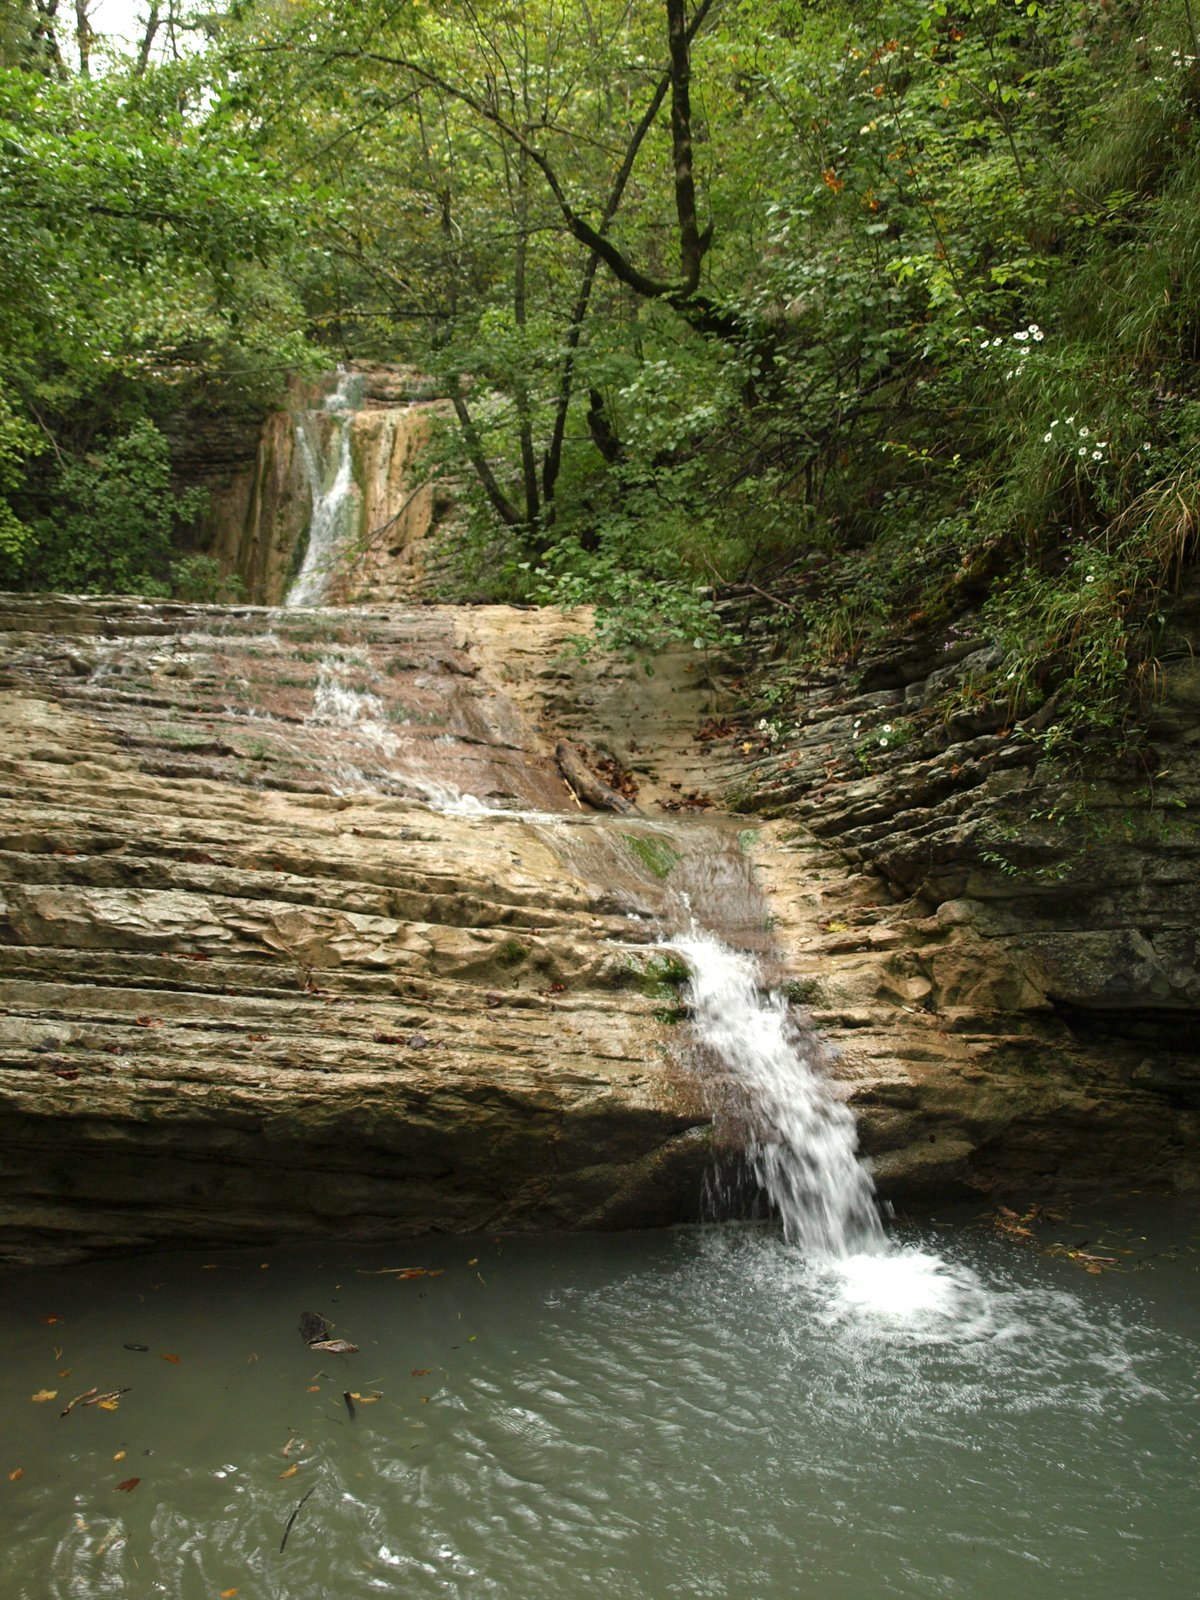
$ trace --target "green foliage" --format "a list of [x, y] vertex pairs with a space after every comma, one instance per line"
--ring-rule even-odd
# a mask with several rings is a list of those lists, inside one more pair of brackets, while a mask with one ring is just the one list
[[270, 165], [217, 133], [205, 105], [213, 83], [201, 57], [143, 71], [112, 62], [102, 77], [71, 77], [56, 49], [51, 8], [39, 12], [48, 57], [33, 59], [22, 46], [4, 55], [21, 63], [0, 74], [0, 582], [89, 588], [133, 586], [139, 593], [165, 591], [171, 528], [195, 515], [196, 501], [167, 497], [167, 455], [159, 425], [179, 416], [202, 393], [208, 410], [232, 401], [251, 412], [280, 387], [284, 369], [304, 359], [304, 339], [296, 332], [296, 300], [278, 270], [295, 211]]
[[235, 603], [245, 598], [245, 585], [236, 574], [223, 575], [219, 564], [214, 558], [200, 554], [192, 554], [171, 562], [169, 567], [170, 591], [173, 597], [191, 602], [216, 604]]
[[60, 466], [55, 483], [56, 517], [37, 519], [8, 562], [0, 565], [0, 578], [57, 590], [122, 592], [157, 595], [169, 592], [166, 581], [173, 529], [178, 521], [189, 522], [203, 506], [203, 496], [194, 491], [175, 496], [170, 489], [171, 468], [166, 439], [152, 423], [142, 420], [106, 447], [89, 453], [82, 461], [67, 461]]

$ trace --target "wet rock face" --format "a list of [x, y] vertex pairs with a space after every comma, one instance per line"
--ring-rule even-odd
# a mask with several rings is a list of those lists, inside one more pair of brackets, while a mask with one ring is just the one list
[[[0, 1242], [8, 1259], [61, 1259], [99, 1249], [317, 1236], [376, 1238], [420, 1231], [630, 1226], [696, 1217], [709, 1156], [708, 1114], [695, 1089], [668, 1064], [668, 1029], [637, 984], [641, 952], [624, 948], [638, 881], [589, 856], [589, 825], [558, 776], [546, 738], [488, 675], [464, 614], [444, 611], [280, 613], [11, 596], [0, 602], [6, 656], [0, 696]], [[459, 816], [429, 809], [428, 794], [452, 810], [460, 792], [513, 808], [511, 819], [463, 801]], [[561, 828], [520, 819], [520, 810], [563, 815]], [[490, 612], [480, 622], [498, 654], [503, 627]]]
[[881, 1186], [899, 1199], [934, 1192], [1017, 1195], [1106, 1188], [1189, 1189], [1200, 1183], [1200, 837], [1192, 819], [1200, 802], [1200, 702], [1194, 665], [1200, 603], [1182, 598], [1160, 652], [1163, 699], [1144, 710], [1141, 742], [1107, 772], [1074, 779], [1005, 727], [1005, 707], [985, 704], [948, 716], [933, 704], [939, 685], [969, 683], [986, 661], [968, 644], [908, 649], [810, 686], [795, 727], [768, 749], [726, 740], [712, 749], [714, 787], [767, 815], [756, 848], [780, 939], [814, 1022], [835, 1046]]
[[[382, 1238], [429, 1230], [625, 1227], [697, 1218], [714, 1153], [709, 1114], [722, 1089], [686, 1071], [679, 1011], [645, 992], [650, 922], [684, 870], [699, 920], [762, 954], [829, 1046], [884, 1198], [919, 1207], [948, 1198], [1194, 1186], [1200, 1174], [1195, 842], [1186, 811], [1199, 798], [1187, 704], [1163, 701], [1154, 794], [1185, 801], [1148, 828], [1135, 774], [1099, 787], [1100, 835], [1034, 817], [1071, 798], [1000, 733], [912, 734], [883, 760], [858, 759], [862, 728], [896, 727], [907, 691], [815, 685], [797, 740], [768, 754], [728, 727], [730, 706], [705, 659], [691, 650], [658, 660], [653, 679], [625, 663], [582, 661], [567, 646], [588, 618], [502, 608], [373, 607], [286, 611], [7, 595], [0, 602], [0, 1246], [9, 1260], [61, 1259], [102, 1249], [316, 1237]], [[589, 817], [562, 783], [552, 752], [561, 735], [633, 773], [643, 819]], [[730, 819], [720, 846], [709, 829], [721, 794], [780, 813]], [[988, 860], [1001, 826], [1016, 875]], [[766, 902], [745, 894], [746, 862], [754, 863]]]

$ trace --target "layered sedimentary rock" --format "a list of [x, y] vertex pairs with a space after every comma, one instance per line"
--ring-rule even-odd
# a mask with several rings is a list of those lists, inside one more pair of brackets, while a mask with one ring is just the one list
[[947, 1193], [1058, 1193], [1075, 1188], [1190, 1189], [1200, 1180], [1200, 967], [1197, 928], [1200, 911], [1200, 677], [1194, 664], [1200, 605], [1185, 596], [1174, 608], [1160, 648], [1158, 695], [1131, 719], [1129, 747], [1119, 760], [1070, 762], [1043, 749], [1035, 725], [1013, 728], [1008, 705], [980, 688], [997, 655], [976, 637], [913, 638], [847, 672], [813, 678], [788, 726], [728, 730], [710, 742], [713, 782], [726, 798], [767, 815], [757, 847], [778, 934], [816, 1024], [838, 1047], [877, 1173], [898, 1197], [944, 1186]]
[[[385, 1237], [432, 1228], [619, 1226], [696, 1216], [707, 1161], [707, 1109], [672, 1063], [659, 1002], [641, 993], [644, 952], [628, 947], [630, 897], [639, 895], [635, 857], [614, 863], [558, 776], [546, 739], [486, 676], [461, 615], [446, 611], [290, 613], [11, 597], [0, 606], [6, 649], [0, 701], [0, 1009], [0, 1237], [10, 1259], [53, 1259], [100, 1248], [322, 1235]], [[484, 812], [504, 803], [542, 820]]]
[[[702, 921], [763, 955], [829, 1045], [885, 1197], [901, 1203], [1088, 1189], [1190, 1187], [1197, 1175], [1195, 872], [1193, 724], [1185, 670], [1158, 709], [1152, 808], [1127, 772], [1090, 792], [1089, 829], [1033, 814], [1076, 802], [1036, 752], [999, 729], [922, 724], [929, 674], [887, 687], [814, 683], [797, 733], [740, 728], [713, 665], [691, 650], [659, 660], [655, 674], [571, 650], [588, 618], [497, 607], [284, 611], [12, 595], [0, 601], [5, 650], [0, 687], [0, 1234], [10, 1259], [54, 1259], [99, 1249], [311, 1236], [384, 1237], [427, 1229], [632, 1226], [698, 1217], [722, 1083], [693, 1071], [686, 1018], [654, 988], [656, 919], [680, 886]], [[589, 817], [563, 784], [552, 755], [560, 735], [634, 773], [640, 816]], [[733, 815], [753, 803], [777, 815]]]

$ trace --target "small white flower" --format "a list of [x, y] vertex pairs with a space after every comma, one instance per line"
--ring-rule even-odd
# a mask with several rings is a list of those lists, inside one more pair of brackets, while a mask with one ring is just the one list
[[1016, 669], [1014, 666], [1006, 675], [1006, 681], [1011, 681], [1016, 675]]
[[1028, 331], [1030, 334], [1035, 336], [1041, 332], [1039, 325], [1033, 323], [1028, 326]]
[[1005, 379], [1011, 379], [1014, 375], [1013, 369], [1008, 369], [1005, 374]]
[[889, 724], [885, 724], [882, 731], [886, 734], [892, 733], [893, 729], [893, 725]]
[[1079, 430], [1079, 438], [1085, 439], [1089, 437], [1091, 431], [1086, 427], [1081, 427]]
[[1052, 429], [1057, 427], [1059, 424], [1059, 419], [1054, 419], [1050, 425]]
[[1053, 432], [1048, 432], [1044, 435], [1043, 442], [1046, 443], [1051, 443], [1053, 440]]
[[888, 739], [885, 737], [879, 739], [878, 744], [879, 742], [880, 747], [885, 748], [888, 746]]
[[1148, 443], [1143, 443], [1142, 449], [1147, 452], [1150, 452], [1152, 446]]
[[1097, 449], [1092, 451], [1091, 455], [1092, 461], [1099, 461], [1103, 459], [1103, 450]]
[[990, 340], [985, 339], [981, 344], [980, 347], [981, 350], [987, 350], [990, 346]]
[[1086, 457], [1088, 453], [1086, 446], [1080, 446], [1077, 453], [1081, 457]]
[[1086, 576], [1085, 581], [1086, 583], [1091, 584], [1095, 581], [1094, 577], [1090, 574]]
[[1067, 417], [1064, 420], [1067, 425], [1073, 425], [1075, 420], [1074, 415]]
[[1024, 342], [1028, 340], [1030, 334], [1026, 331], [1022, 330], [1014, 333], [1012, 337], [1015, 341]]

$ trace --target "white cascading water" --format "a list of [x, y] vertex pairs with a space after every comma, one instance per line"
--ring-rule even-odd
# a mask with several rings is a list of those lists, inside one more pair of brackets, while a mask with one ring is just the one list
[[283, 601], [288, 608], [321, 604], [335, 558], [353, 534], [357, 523], [360, 491], [354, 480], [351, 444], [351, 418], [362, 380], [346, 370], [340, 370], [337, 389], [325, 399], [323, 412], [336, 414], [328, 442], [323, 437], [320, 412], [299, 413], [296, 420], [296, 438], [313, 500], [307, 546], [300, 570]]
[[781, 1216], [785, 1238], [811, 1256], [829, 1261], [885, 1252], [886, 1241], [876, 1208], [872, 1180], [856, 1153], [857, 1140], [853, 1113], [835, 1097], [814, 1056], [817, 1041], [796, 1029], [782, 995], [762, 992], [758, 964], [752, 956], [731, 950], [709, 933], [697, 931], [669, 940], [692, 972], [687, 994], [697, 1037], [732, 1074], [746, 1096], [747, 1133], [746, 1155], [755, 1177]]

